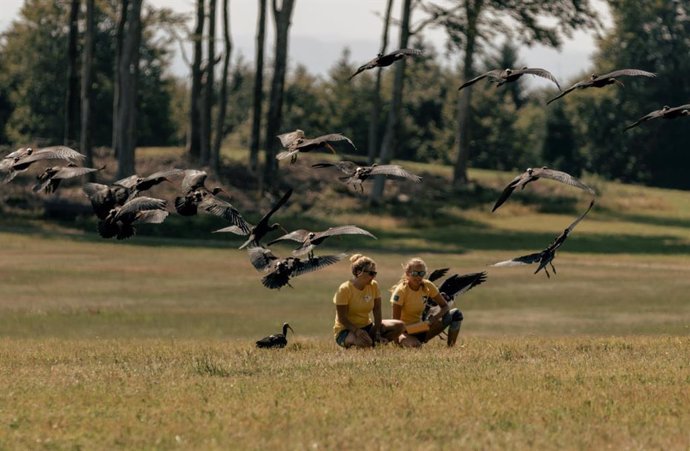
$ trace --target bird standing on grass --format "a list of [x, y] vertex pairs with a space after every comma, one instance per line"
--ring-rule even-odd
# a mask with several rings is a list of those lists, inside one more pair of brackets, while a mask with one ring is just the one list
[[287, 329], [291, 330], [294, 335], [294, 331], [287, 322], [283, 323], [282, 332], [281, 334], [276, 334], [270, 335], [261, 339], [256, 342], [256, 346], [259, 348], [284, 348], [287, 344]]

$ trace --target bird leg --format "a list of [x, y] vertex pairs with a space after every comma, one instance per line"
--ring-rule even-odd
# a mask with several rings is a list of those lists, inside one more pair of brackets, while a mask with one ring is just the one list
[[617, 79], [614, 79], [614, 83], [615, 83], [621, 87], [625, 87], [624, 83]]
[[549, 264], [551, 267], [554, 274], [557, 274], [555, 266], [551, 263], [553, 262], [549, 262]]
[[334, 148], [328, 143], [325, 143], [325, 147], [326, 147], [334, 154], [336, 154], [336, 152]]

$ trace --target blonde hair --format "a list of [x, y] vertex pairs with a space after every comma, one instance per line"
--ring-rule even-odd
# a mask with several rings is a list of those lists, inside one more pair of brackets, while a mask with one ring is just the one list
[[[404, 264], [402, 266], [404, 271], [398, 283], [392, 287], [390, 291], [392, 292], [400, 286], [406, 286], [408, 282], [407, 275], [411, 268], [415, 266], [423, 266], [425, 271], [427, 271], [427, 267], [425, 262], [421, 258], [415, 257], [409, 260]], [[426, 286], [423, 282], [421, 286], [424, 292], [428, 291]]]
[[376, 265], [374, 260], [361, 254], [355, 254], [350, 257], [352, 275], [356, 276], [366, 270], [370, 270], [370, 268]]

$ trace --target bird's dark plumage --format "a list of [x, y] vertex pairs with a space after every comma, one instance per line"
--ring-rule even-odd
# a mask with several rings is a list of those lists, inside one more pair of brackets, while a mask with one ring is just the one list
[[560, 248], [573, 230], [582, 219], [589, 213], [595, 202], [593, 199], [589, 205], [588, 209], [572, 222], [547, 248], [542, 251], [518, 257], [508, 260], [496, 263], [490, 266], [499, 267], [504, 267], [539, 263], [539, 267], [535, 270], [535, 274], [544, 269], [548, 278], [550, 276], [546, 265], [550, 265], [555, 275], [557, 273], [552, 262], [556, 254], [556, 250]]
[[289, 257], [282, 259], [278, 259], [270, 250], [257, 246], [248, 248], [249, 257], [253, 266], [258, 270], [269, 273], [262, 278], [262, 284], [268, 288], [274, 289], [278, 289], [284, 286], [291, 286], [289, 283], [290, 278], [314, 271], [337, 262], [344, 258], [347, 254], [329, 255], [302, 259], [295, 257]]
[[546, 178], [576, 187], [586, 191], [592, 195], [596, 195], [595, 190], [585, 184], [578, 179], [564, 172], [543, 167], [541, 168], [529, 168], [523, 173], [514, 178], [504, 189], [492, 209], [492, 212], [499, 208], [511, 195], [515, 189], [519, 188], [523, 189], [528, 184], [542, 178]]
[[550, 80], [557, 86], [559, 90], [561, 89], [555, 77], [547, 70], [539, 68], [529, 68], [525, 67], [521, 69], [508, 69], [502, 70], [498, 69], [489, 71], [463, 83], [458, 89], [458, 91], [477, 82], [485, 78], [487, 78], [489, 82], [493, 82], [500, 86], [506, 83], [516, 81], [522, 76], [528, 74], [538, 76]]
[[339, 177], [341, 181], [356, 188], [363, 190], [362, 183], [369, 178], [377, 175], [381, 175], [391, 179], [400, 180], [406, 179], [416, 183], [420, 183], [422, 178], [407, 171], [398, 165], [387, 164], [385, 165], [360, 166], [351, 161], [341, 161], [337, 162], [325, 162], [313, 164], [312, 167], [319, 168], [335, 167], [346, 175], [345, 177]]
[[418, 56], [424, 53], [420, 50], [403, 48], [384, 55], [380, 53], [373, 59], [359, 67], [356, 72], [347, 79], [350, 80], [360, 73], [366, 70], [372, 69], [376, 67], [384, 67], [389, 66], [395, 62], [407, 56]]
[[294, 335], [294, 331], [288, 323], [283, 323], [282, 334], [277, 334], [268, 336], [261, 339], [256, 342], [256, 346], [259, 348], [284, 348], [287, 344], [287, 329], [291, 330]]
[[276, 229], [281, 227], [279, 223], [269, 224], [269, 221], [271, 217], [279, 208], [285, 204], [292, 194], [293, 190], [290, 188], [282, 197], [259, 221], [255, 226], [251, 226], [251, 224], [247, 223], [247, 229], [245, 230], [235, 225], [227, 227], [214, 231], [214, 233], [222, 232], [228, 232], [240, 235], [248, 235], [247, 241], [240, 246], [240, 250], [250, 245], [258, 246], [261, 239], [268, 233]]
[[328, 238], [334, 236], [358, 234], [368, 236], [375, 239], [377, 238], [369, 232], [354, 225], [347, 225], [343, 226], [332, 227], [320, 232], [314, 232], [304, 229], [299, 229], [279, 237], [266, 244], [269, 246], [279, 241], [288, 240], [294, 241], [301, 244], [296, 249], [292, 251], [293, 256], [298, 257], [307, 254], [311, 255], [314, 248]]
[[674, 107], [665, 106], [658, 110], [653, 111], [644, 116], [633, 123], [625, 127], [624, 131], [626, 131], [637, 126], [643, 122], [653, 119], [659, 118], [668, 119], [672, 119], [684, 116], [690, 115], [690, 104], [685, 104], [680, 106]]
[[593, 74], [588, 78], [576, 83], [562, 92], [557, 96], [547, 101], [547, 105], [577, 89], [596, 88], [601, 88], [611, 84], [615, 84], [624, 85], [616, 78], [623, 76], [642, 76], [651, 78], [656, 77], [656, 74], [638, 69], [620, 69], [601, 75]]

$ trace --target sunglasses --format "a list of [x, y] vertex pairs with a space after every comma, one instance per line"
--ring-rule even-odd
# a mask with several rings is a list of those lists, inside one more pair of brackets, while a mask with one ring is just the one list
[[362, 271], [368, 274], [373, 277], [375, 277], [377, 275], [377, 271]]
[[410, 271], [409, 275], [410, 274], [412, 276], [416, 276], [423, 277], [426, 275], [426, 271], [422, 270], [423, 271]]

